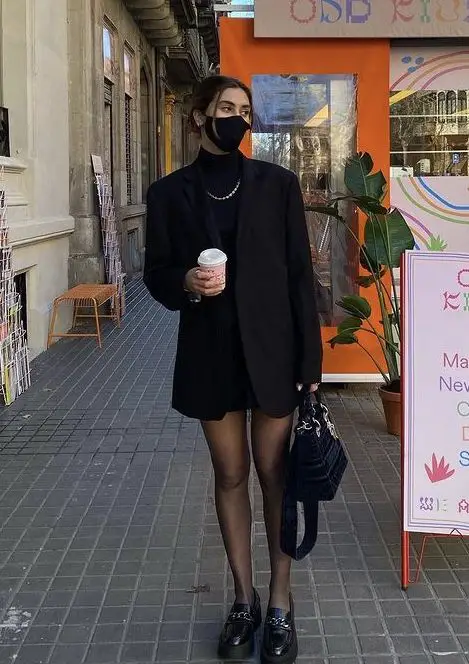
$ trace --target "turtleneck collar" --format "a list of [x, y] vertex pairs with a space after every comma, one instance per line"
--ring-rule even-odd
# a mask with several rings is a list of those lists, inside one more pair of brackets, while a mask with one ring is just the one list
[[198, 156], [197, 160], [203, 170], [208, 173], [215, 172], [234, 173], [239, 170], [241, 159], [241, 153], [237, 150], [230, 153], [218, 155], [211, 153], [201, 147]]

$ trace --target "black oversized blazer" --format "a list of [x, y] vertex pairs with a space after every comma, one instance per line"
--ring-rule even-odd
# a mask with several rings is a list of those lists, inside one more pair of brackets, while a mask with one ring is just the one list
[[[294, 173], [276, 165], [243, 157], [243, 176], [238, 216], [235, 297], [247, 368], [259, 406], [264, 412], [273, 417], [281, 417], [293, 411], [297, 404], [296, 382], [315, 383], [321, 380], [322, 350], [319, 318], [316, 304], [314, 278], [302, 196], [298, 180]], [[199, 303], [191, 303], [183, 285], [186, 272], [195, 266], [201, 250], [219, 245], [218, 236], [210, 221], [205, 194], [201, 185], [196, 164], [191, 164], [153, 183], [149, 188], [147, 202], [147, 224], [144, 281], [152, 296], [167, 309], [181, 311], [173, 390], [173, 407], [186, 416], [197, 418], [207, 411], [223, 415], [224, 368], [223, 363], [223, 326], [219, 323], [223, 297], [205, 298]]]

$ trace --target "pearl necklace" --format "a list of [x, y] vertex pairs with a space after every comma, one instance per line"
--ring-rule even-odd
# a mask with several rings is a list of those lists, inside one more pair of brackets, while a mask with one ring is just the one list
[[207, 190], [207, 193], [209, 197], [213, 199], [218, 201], [222, 201], [227, 200], [231, 198], [235, 195], [239, 188], [241, 183], [241, 179], [239, 179], [236, 184], [235, 187], [228, 195], [221, 197], [216, 196]]

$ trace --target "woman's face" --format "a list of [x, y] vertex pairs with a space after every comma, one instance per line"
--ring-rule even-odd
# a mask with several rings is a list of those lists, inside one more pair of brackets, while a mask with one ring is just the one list
[[212, 117], [228, 117], [237, 115], [241, 116], [251, 125], [251, 105], [248, 97], [245, 91], [240, 88], [227, 88], [219, 95], [217, 94], [207, 109], [206, 115]]

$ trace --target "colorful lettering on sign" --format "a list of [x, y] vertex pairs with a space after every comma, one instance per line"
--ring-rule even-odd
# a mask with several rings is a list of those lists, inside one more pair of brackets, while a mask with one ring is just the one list
[[464, 268], [459, 271], [457, 278], [458, 284], [464, 288], [469, 288], [469, 270], [468, 268]]
[[[341, 19], [343, 11], [341, 6], [337, 0], [323, 0], [322, 5], [321, 22], [324, 23], [332, 24], [337, 22]], [[328, 12], [332, 10], [334, 13], [332, 14]]]
[[469, 502], [467, 499], [463, 499], [459, 502], [458, 509], [459, 513], [463, 513], [464, 512], [469, 514]]
[[[334, 24], [342, 22], [349, 24], [366, 24], [372, 16], [373, 9], [371, 0], [290, 0], [290, 17], [296, 22], [302, 24], [310, 24], [316, 21], [325, 24]], [[406, 24], [415, 23], [429, 24], [433, 22], [440, 23], [455, 23], [459, 21], [469, 22], [469, 0], [387, 0], [392, 10], [392, 23], [402, 23]]]
[[[371, 14], [371, 9], [370, 0], [346, 0], [347, 14], [347, 23], [363, 24], [367, 22]], [[360, 3], [360, 7], [356, 6]], [[356, 14], [354, 10], [358, 10]]]
[[420, 497], [419, 503], [419, 507], [420, 511], [444, 512], [448, 512], [448, 501], [446, 498], [442, 499], [436, 499], [433, 497]]
[[469, 450], [463, 450], [462, 452], [461, 450], [459, 462], [462, 467], [469, 467]]
[[438, 8], [436, 12], [436, 16], [439, 21], [444, 22], [453, 22], [458, 21], [460, 16], [459, 13], [461, 2], [461, 0], [437, 0], [437, 4]]
[[465, 401], [461, 401], [457, 406], [457, 410], [458, 414], [462, 417], [469, 417], [469, 402]]
[[461, 369], [469, 369], [469, 357], [460, 356], [459, 353], [455, 353], [452, 355], [448, 355], [445, 351], [443, 354], [443, 366], [452, 368]]
[[458, 286], [467, 290], [457, 292], [447, 291], [443, 292], [443, 310], [450, 310], [455, 311], [460, 310], [465, 312], [469, 312], [469, 268], [462, 268], [458, 271], [456, 279]]
[[413, 5], [413, 0], [392, 0], [394, 7], [393, 23], [400, 21], [408, 22], [414, 20], [414, 14], [410, 14], [407, 10]]
[[430, 3], [431, 0], [422, 0], [422, 13], [420, 18], [421, 18], [422, 23], [429, 23], [431, 22], [431, 18], [428, 12], [428, 7]]
[[443, 294], [444, 299], [444, 303], [443, 310], [449, 309], [456, 310], [460, 309], [460, 304], [459, 300], [460, 296], [460, 293], [448, 293], [446, 290]]
[[464, 392], [469, 393], [469, 382], [465, 381], [455, 380], [453, 378], [440, 376], [439, 379], [439, 388], [441, 392], [447, 391], [450, 392], [455, 392], [459, 393]]
[[[312, 22], [316, 17], [316, 13], [317, 9], [316, 4], [316, 0], [290, 0], [290, 12], [291, 18], [295, 21], [299, 23], [307, 24]], [[309, 5], [309, 8], [306, 12], [300, 13], [301, 9], [305, 7], [305, 5]]]

